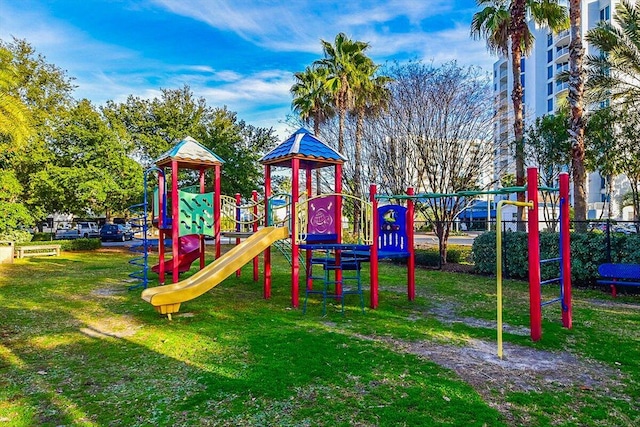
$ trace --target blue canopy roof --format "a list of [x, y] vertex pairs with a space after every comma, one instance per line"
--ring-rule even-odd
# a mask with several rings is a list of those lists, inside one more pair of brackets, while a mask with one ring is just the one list
[[344, 156], [321, 140], [304, 128], [301, 128], [283, 142], [268, 153], [261, 159], [261, 163], [279, 166], [285, 166], [290, 167], [292, 158], [300, 158], [303, 167], [308, 168], [316, 168], [343, 163], [348, 159]]

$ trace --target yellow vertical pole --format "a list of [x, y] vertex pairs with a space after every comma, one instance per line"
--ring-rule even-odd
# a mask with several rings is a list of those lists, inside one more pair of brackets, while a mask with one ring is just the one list
[[502, 324], [502, 208], [506, 201], [503, 200], [498, 203], [496, 214], [496, 249], [497, 253], [496, 262], [497, 292], [497, 355], [501, 360], [503, 357], [503, 340], [502, 333], [503, 329]]

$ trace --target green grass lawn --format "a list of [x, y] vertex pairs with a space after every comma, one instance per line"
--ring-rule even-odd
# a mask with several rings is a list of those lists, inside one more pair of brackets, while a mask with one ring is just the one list
[[324, 318], [317, 296], [310, 299], [307, 314], [290, 307], [290, 272], [285, 260], [275, 255], [272, 300], [262, 300], [262, 284], [252, 282], [249, 265], [240, 279], [233, 277], [199, 298], [182, 304], [180, 312], [169, 321], [140, 298], [140, 290], [127, 292], [128, 253], [101, 251], [80, 253], [63, 252], [62, 256], [24, 259], [0, 267], [0, 424], [11, 426], [390, 426], [498, 426], [503, 425], [640, 426], [640, 296], [623, 296], [614, 300], [602, 291], [575, 290], [574, 329], [562, 329], [558, 306], [544, 308], [543, 339], [535, 344], [528, 337], [528, 286], [523, 282], [505, 282], [505, 361], [499, 361], [495, 354], [495, 279], [420, 269], [416, 276], [418, 299], [407, 302], [404, 267], [381, 264], [380, 308], [360, 313], [357, 297], [350, 297], [344, 317], [338, 304], [331, 304]]

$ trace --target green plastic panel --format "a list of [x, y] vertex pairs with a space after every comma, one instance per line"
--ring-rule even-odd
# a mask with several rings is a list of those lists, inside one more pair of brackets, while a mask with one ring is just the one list
[[182, 236], [192, 234], [198, 234], [210, 236], [214, 236], [213, 194], [213, 193], [196, 194], [183, 191], [178, 191], [179, 201], [179, 235]]

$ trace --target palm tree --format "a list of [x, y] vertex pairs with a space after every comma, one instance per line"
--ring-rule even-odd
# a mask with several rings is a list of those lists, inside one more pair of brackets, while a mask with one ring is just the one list
[[628, 177], [632, 185], [635, 215], [640, 211], [640, 198], [638, 187], [640, 180], [640, 163], [638, 153], [638, 126], [640, 114], [640, 5], [623, 0], [615, 8], [615, 25], [608, 22], [600, 22], [597, 27], [589, 31], [586, 37], [587, 41], [600, 51], [600, 55], [588, 55], [587, 60], [587, 76], [586, 87], [588, 100], [594, 102], [603, 102], [610, 101], [610, 106], [617, 120], [615, 128], [616, 137], [612, 140], [615, 144], [615, 155], [619, 163], [620, 171]]
[[328, 69], [321, 67], [308, 67], [303, 71], [294, 73], [295, 82], [290, 91], [294, 97], [292, 103], [292, 108], [300, 117], [304, 123], [308, 124], [312, 123], [315, 136], [320, 134], [320, 126], [335, 115], [330, 94], [327, 90], [326, 83], [328, 75]]
[[[380, 75], [376, 76], [379, 67], [370, 60], [364, 62], [359, 70], [359, 78], [356, 79], [353, 89], [353, 107], [352, 112], [356, 117], [356, 126], [354, 148], [354, 173], [353, 192], [356, 197], [361, 198], [363, 194], [362, 183], [362, 153], [363, 151], [362, 142], [365, 116], [373, 117], [377, 115], [387, 107], [390, 96], [390, 90], [386, 85], [392, 81], [391, 77]], [[360, 206], [356, 203], [354, 217], [354, 231], [359, 230], [359, 222]]]
[[[323, 67], [307, 67], [304, 71], [295, 73], [295, 82], [290, 91], [294, 97], [292, 105], [293, 110], [298, 114], [304, 123], [308, 124], [312, 122], [315, 136], [319, 136], [321, 124], [325, 123], [329, 119], [335, 115], [330, 93], [327, 91], [326, 83], [328, 75], [328, 70]], [[320, 169], [316, 169], [316, 192], [320, 195], [322, 186]]]
[[571, 143], [571, 161], [574, 189], [574, 216], [577, 231], [586, 231], [586, 215], [587, 211], [586, 194], [585, 143], [584, 139], [583, 100], [584, 89], [583, 72], [583, 59], [584, 53], [581, 34], [581, 0], [570, 0], [569, 7], [571, 40], [570, 44], [569, 77], [569, 92], [568, 97], [571, 113], [569, 121], [569, 132]]
[[0, 142], [6, 138], [10, 146], [6, 147], [6, 151], [15, 150], [31, 135], [32, 130], [29, 110], [19, 97], [12, 95], [18, 84], [18, 77], [11, 61], [12, 55], [10, 51], [0, 46]]
[[332, 95], [339, 119], [338, 151], [342, 152], [344, 148], [344, 130], [346, 114], [353, 104], [353, 87], [358, 85], [357, 80], [363, 75], [360, 71], [371, 61], [364, 53], [369, 47], [368, 43], [350, 40], [344, 33], [339, 33], [335, 38], [334, 44], [321, 39], [324, 54], [324, 58], [316, 61], [314, 65], [327, 70], [328, 74], [326, 82], [326, 87]]
[[[516, 173], [516, 185], [520, 186], [524, 185], [525, 176], [524, 165], [524, 145], [523, 90], [520, 78], [522, 57], [528, 55], [532, 48], [534, 38], [526, 19], [531, 16], [536, 25], [550, 28], [555, 32], [565, 29], [568, 25], [566, 8], [558, 4], [558, 0], [477, 0], [477, 5], [482, 9], [473, 16], [471, 26], [471, 33], [474, 38], [485, 38], [489, 51], [507, 55], [510, 49], [513, 78], [513, 90], [511, 95], [513, 106]], [[519, 206], [518, 211], [519, 229], [524, 229], [524, 209]], [[518, 193], [519, 201], [524, 201], [524, 193]]]
[[589, 100], [595, 102], [610, 99], [614, 105], [631, 107], [637, 109], [640, 101], [640, 6], [632, 4], [628, 1], [624, 0], [616, 6], [616, 13], [614, 17], [617, 26], [607, 22], [600, 22], [597, 27], [589, 31], [586, 37], [587, 41], [600, 51], [601, 55], [588, 55], [587, 60], [587, 78], [586, 87], [589, 94]]
[[387, 107], [390, 96], [390, 92], [387, 86], [392, 80], [389, 76], [375, 75], [379, 67], [371, 62], [362, 68], [360, 77], [356, 82], [353, 89], [353, 104], [351, 112], [356, 118], [356, 123], [354, 147], [354, 191], [357, 196], [361, 196], [361, 178], [362, 162], [361, 158], [363, 150], [362, 143], [365, 117], [375, 117]]

